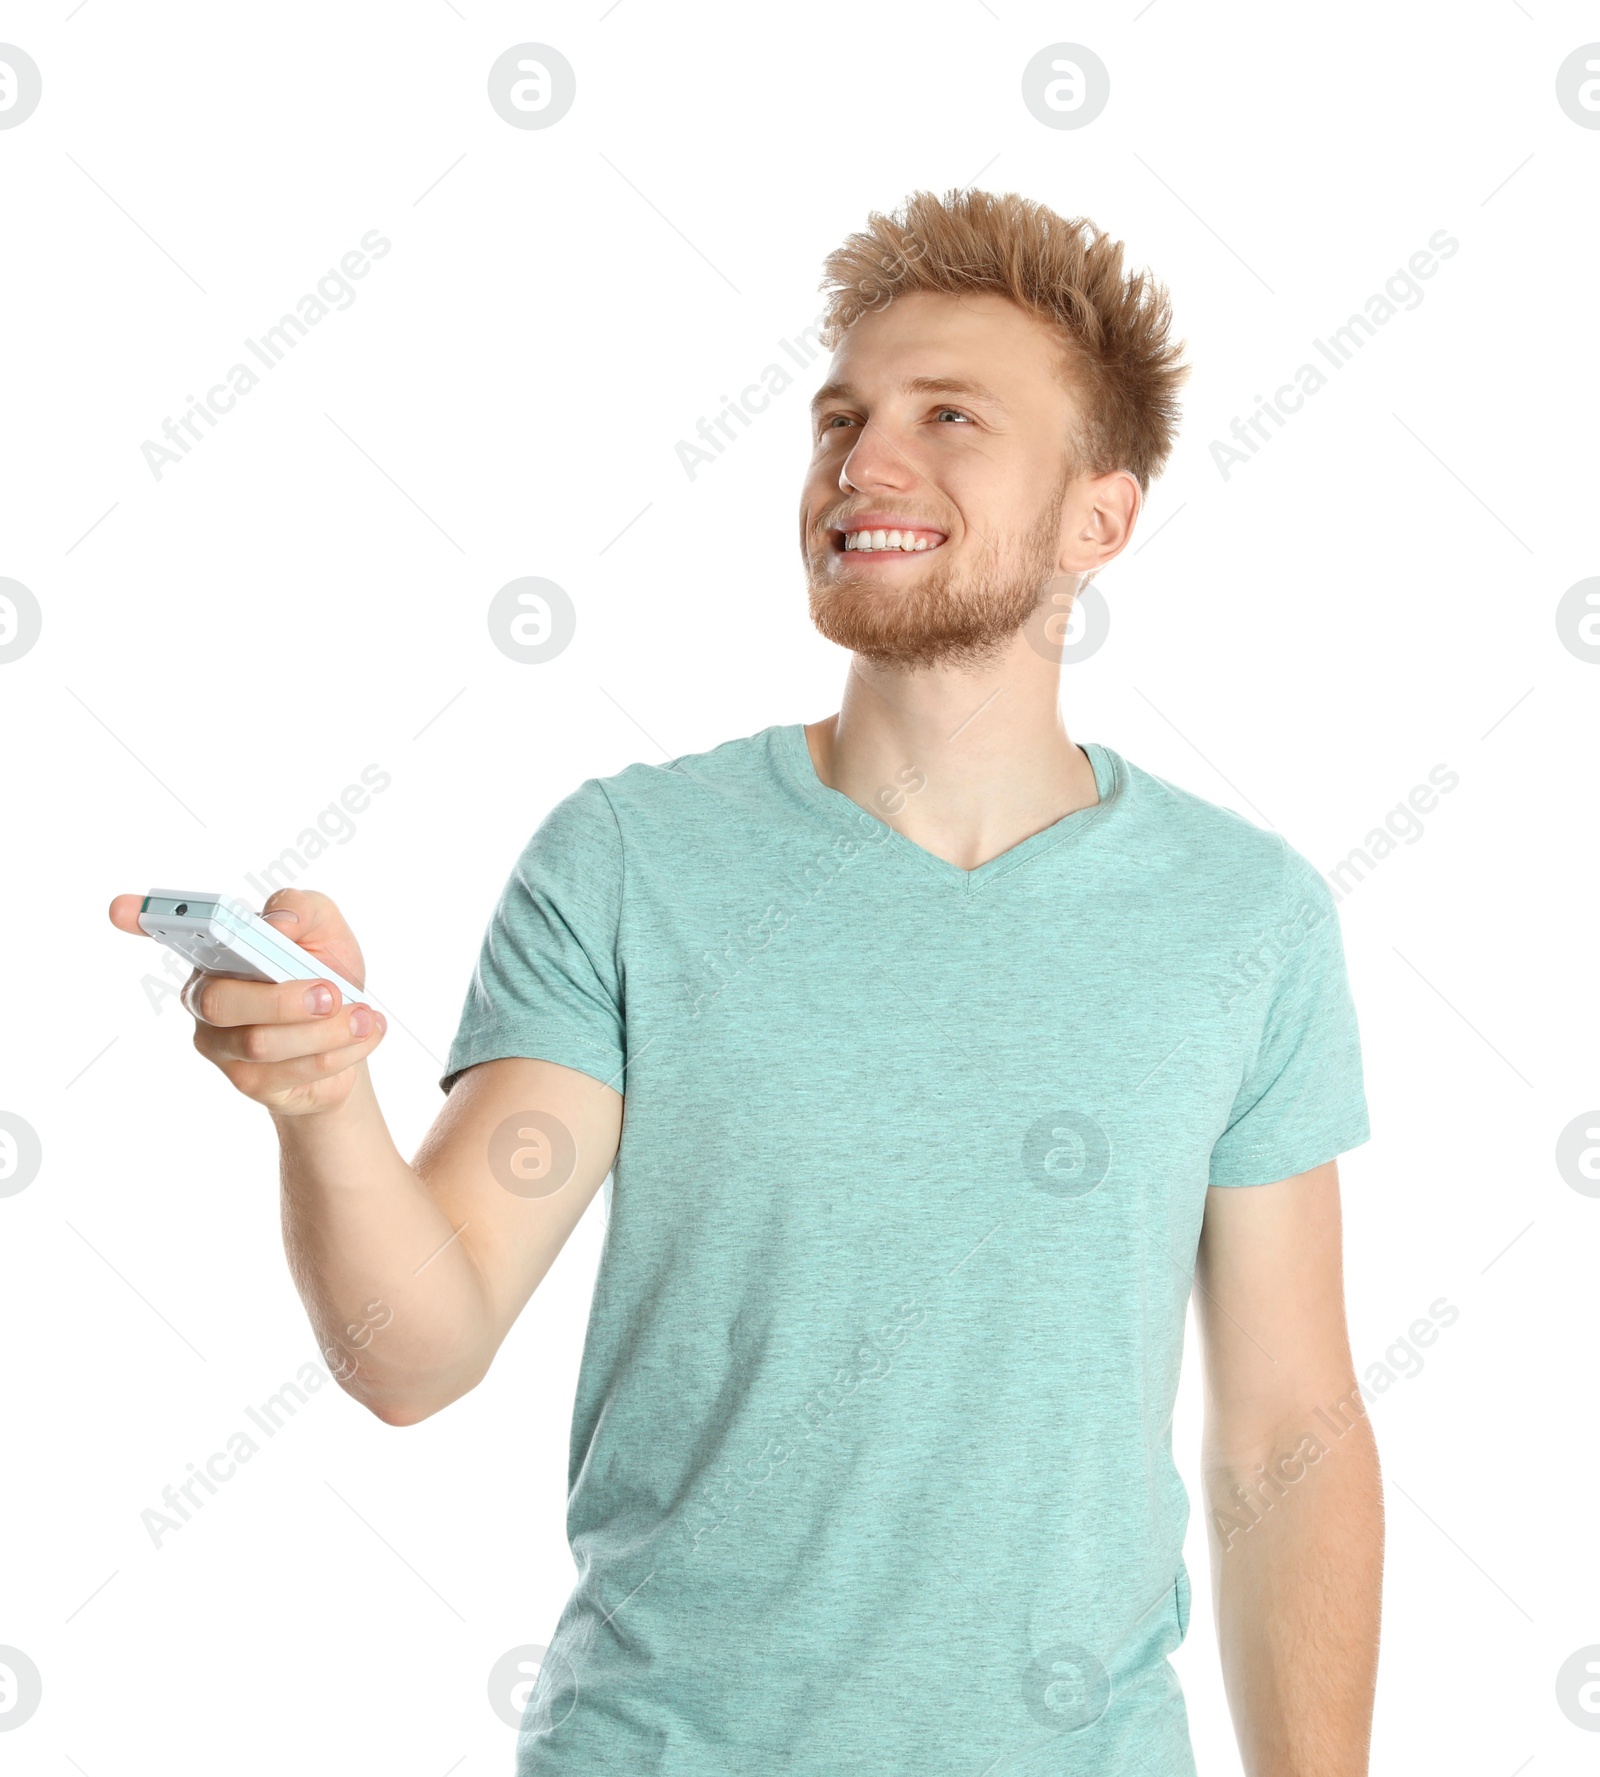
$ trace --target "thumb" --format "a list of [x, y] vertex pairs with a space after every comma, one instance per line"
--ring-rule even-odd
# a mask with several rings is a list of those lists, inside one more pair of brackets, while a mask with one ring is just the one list
[[335, 903], [328, 896], [312, 891], [293, 889], [276, 890], [263, 905], [262, 916], [268, 924], [356, 986], [365, 988], [364, 960], [355, 936]]

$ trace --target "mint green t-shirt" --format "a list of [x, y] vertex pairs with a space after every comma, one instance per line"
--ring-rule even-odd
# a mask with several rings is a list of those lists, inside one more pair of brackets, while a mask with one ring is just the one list
[[587, 780], [551, 810], [518, 859], [490, 921], [443, 1080], [493, 1057], [543, 1057], [616, 1086], [626, 1101], [570, 1434], [568, 1534], [578, 1573], [521, 1722], [518, 1777], [1192, 1777], [1184, 1696], [1168, 1659], [1188, 1628], [1191, 1584], [1181, 1556], [1189, 1505], [1170, 1447], [1190, 1285], [1208, 1186], [1255, 1186], [1301, 1173], [1368, 1139], [1359, 1045], [1332, 896], [1318, 872], [1282, 839], [1089, 743], [1099, 799], [970, 872], [934, 856], [816, 777], [800, 724], [784, 724], [672, 762]]

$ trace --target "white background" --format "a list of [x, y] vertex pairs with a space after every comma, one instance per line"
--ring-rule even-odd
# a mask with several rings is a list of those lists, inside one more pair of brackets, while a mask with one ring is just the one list
[[[563, 1537], [568, 1419], [603, 1214], [593, 1206], [479, 1390], [415, 1429], [387, 1429], [328, 1384], [159, 1550], [140, 1520], [315, 1354], [282, 1258], [270, 1124], [196, 1056], [153, 947], [109, 927], [111, 895], [167, 884], [240, 891], [374, 763], [393, 780], [300, 880], [335, 897], [361, 937], [373, 986], [398, 1014], [373, 1070], [397, 1142], [409, 1154], [443, 1102], [436, 1083], [492, 900], [540, 815], [582, 779], [834, 710], [846, 659], [809, 627], [795, 531], [808, 400], [824, 358], [691, 481], [674, 449], [816, 316], [821, 258], [872, 209], [974, 182], [1097, 219], [1170, 286], [1194, 367], [1180, 445], [1128, 552], [1104, 574], [1111, 638], [1063, 680], [1069, 731], [1267, 825], [1328, 870], [1443, 763], [1461, 782], [1341, 904], [1375, 1137], [1343, 1162], [1351, 1344], [1363, 1376], [1441, 1296], [1460, 1317], [1372, 1409], [1388, 1495], [1387, 1577], [1374, 1772], [1589, 1773], [1600, 1746], [1556, 1705], [1559, 1666], [1600, 1637], [1592, 1388], [1600, 1204], [1557, 1171], [1557, 1135], [1596, 1104], [1592, 898], [1599, 670], [1561, 645], [1554, 614], [1564, 589], [1593, 573], [1597, 132], [1558, 108], [1556, 68], [1600, 29], [1592, 6], [1048, 6], [1004, 0], [803, 9], [433, 4], [0, 6], [0, 32], [43, 70], [38, 112], [0, 137], [0, 302], [4, 302], [0, 564], [43, 608], [41, 641], [0, 673], [7, 1007], [0, 1047], [0, 1107], [39, 1132], [42, 1170], [0, 1206], [6, 1433], [0, 1635], [42, 1670], [43, 1706], [0, 1745], [18, 1776], [197, 1770], [508, 1774], [515, 1735], [489, 1711], [486, 1675], [509, 1647], [547, 1641], [573, 1577]], [[139, 450], [372, 228], [393, 243], [356, 292], [158, 481]], [[1257, 456], [1224, 479], [1208, 448], [1442, 228], [1460, 251]], [[1203, 1777], [1238, 1772], [1211, 1626], [1203, 1520], [1188, 1541], [1195, 1612], [1179, 1665]], [[484, 612], [499, 586], [528, 573], [560, 582], [578, 608], [576, 641], [548, 665], [517, 665], [491, 646]], [[556, 45], [577, 69], [577, 103], [552, 129], [512, 129], [486, 102], [489, 64], [528, 40]], [[1111, 70], [1111, 102], [1086, 129], [1048, 130], [1021, 103], [1024, 64], [1063, 38], [1093, 47]], [[1191, 1344], [1174, 1438], [1197, 1497], [1198, 1355]]]

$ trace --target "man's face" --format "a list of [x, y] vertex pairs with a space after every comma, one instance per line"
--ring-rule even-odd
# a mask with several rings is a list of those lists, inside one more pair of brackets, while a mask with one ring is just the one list
[[801, 499], [801, 535], [813, 622], [828, 639], [879, 664], [913, 668], [981, 662], [1017, 634], [1058, 574], [1074, 520], [1063, 504], [1076, 478], [1071, 442], [1076, 436], [1080, 409], [1057, 375], [1061, 347], [1043, 323], [1002, 296], [916, 292], [862, 317], [841, 342], [813, 406], [814, 452]]

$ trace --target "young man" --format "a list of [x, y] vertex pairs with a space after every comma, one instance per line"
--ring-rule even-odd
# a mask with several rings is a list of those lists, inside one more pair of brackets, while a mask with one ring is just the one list
[[[200, 1050], [272, 1112], [282, 1147], [286, 1242], [312, 1320], [329, 1347], [379, 1299], [393, 1311], [344, 1384], [387, 1424], [415, 1424], [473, 1387], [608, 1173], [607, 1223], [572, 1422], [568, 1531], [579, 1572], [523, 1721], [518, 1770], [550, 1777], [1191, 1775], [1186, 1706], [1170, 1663], [1191, 1612], [1182, 1545], [1189, 1503], [1171, 1456], [1171, 1422], [1192, 1280], [1206, 1359], [1205, 1470], [1222, 1667], [1250, 1777], [1356, 1777], [1365, 1772], [1377, 1652], [1382, 1530], [1378, 1469], [1344, 1331], [1336, 1155], [1368, 1139], [1357, 1033], [1330, 891], [1284, 839], [1141, 770], [1101, 743], [1073, 744], [1058, 709], [1061, 603], [1122, 551], [1173, 440], [1182, 367], [1166, 296], [1099, 231], [1011, 195], [920, 193], [829, 258], [831, 369], [818, 396], [799, 526], [814, 622], [853, 655], [838, 714], [583, 783], [553, 808], [518, 860], [490, 922], [442, 1084], [450, 1097], [411, 1167], [388, 1136], [365, 1061], [382, 1034], [359, 1008], [314, 1011], [306, 990], [196, 976], [186, 991]], [[267, 907], [300, 942], [360, 983], [360, 950], [326, 897], [287, 889]]]

